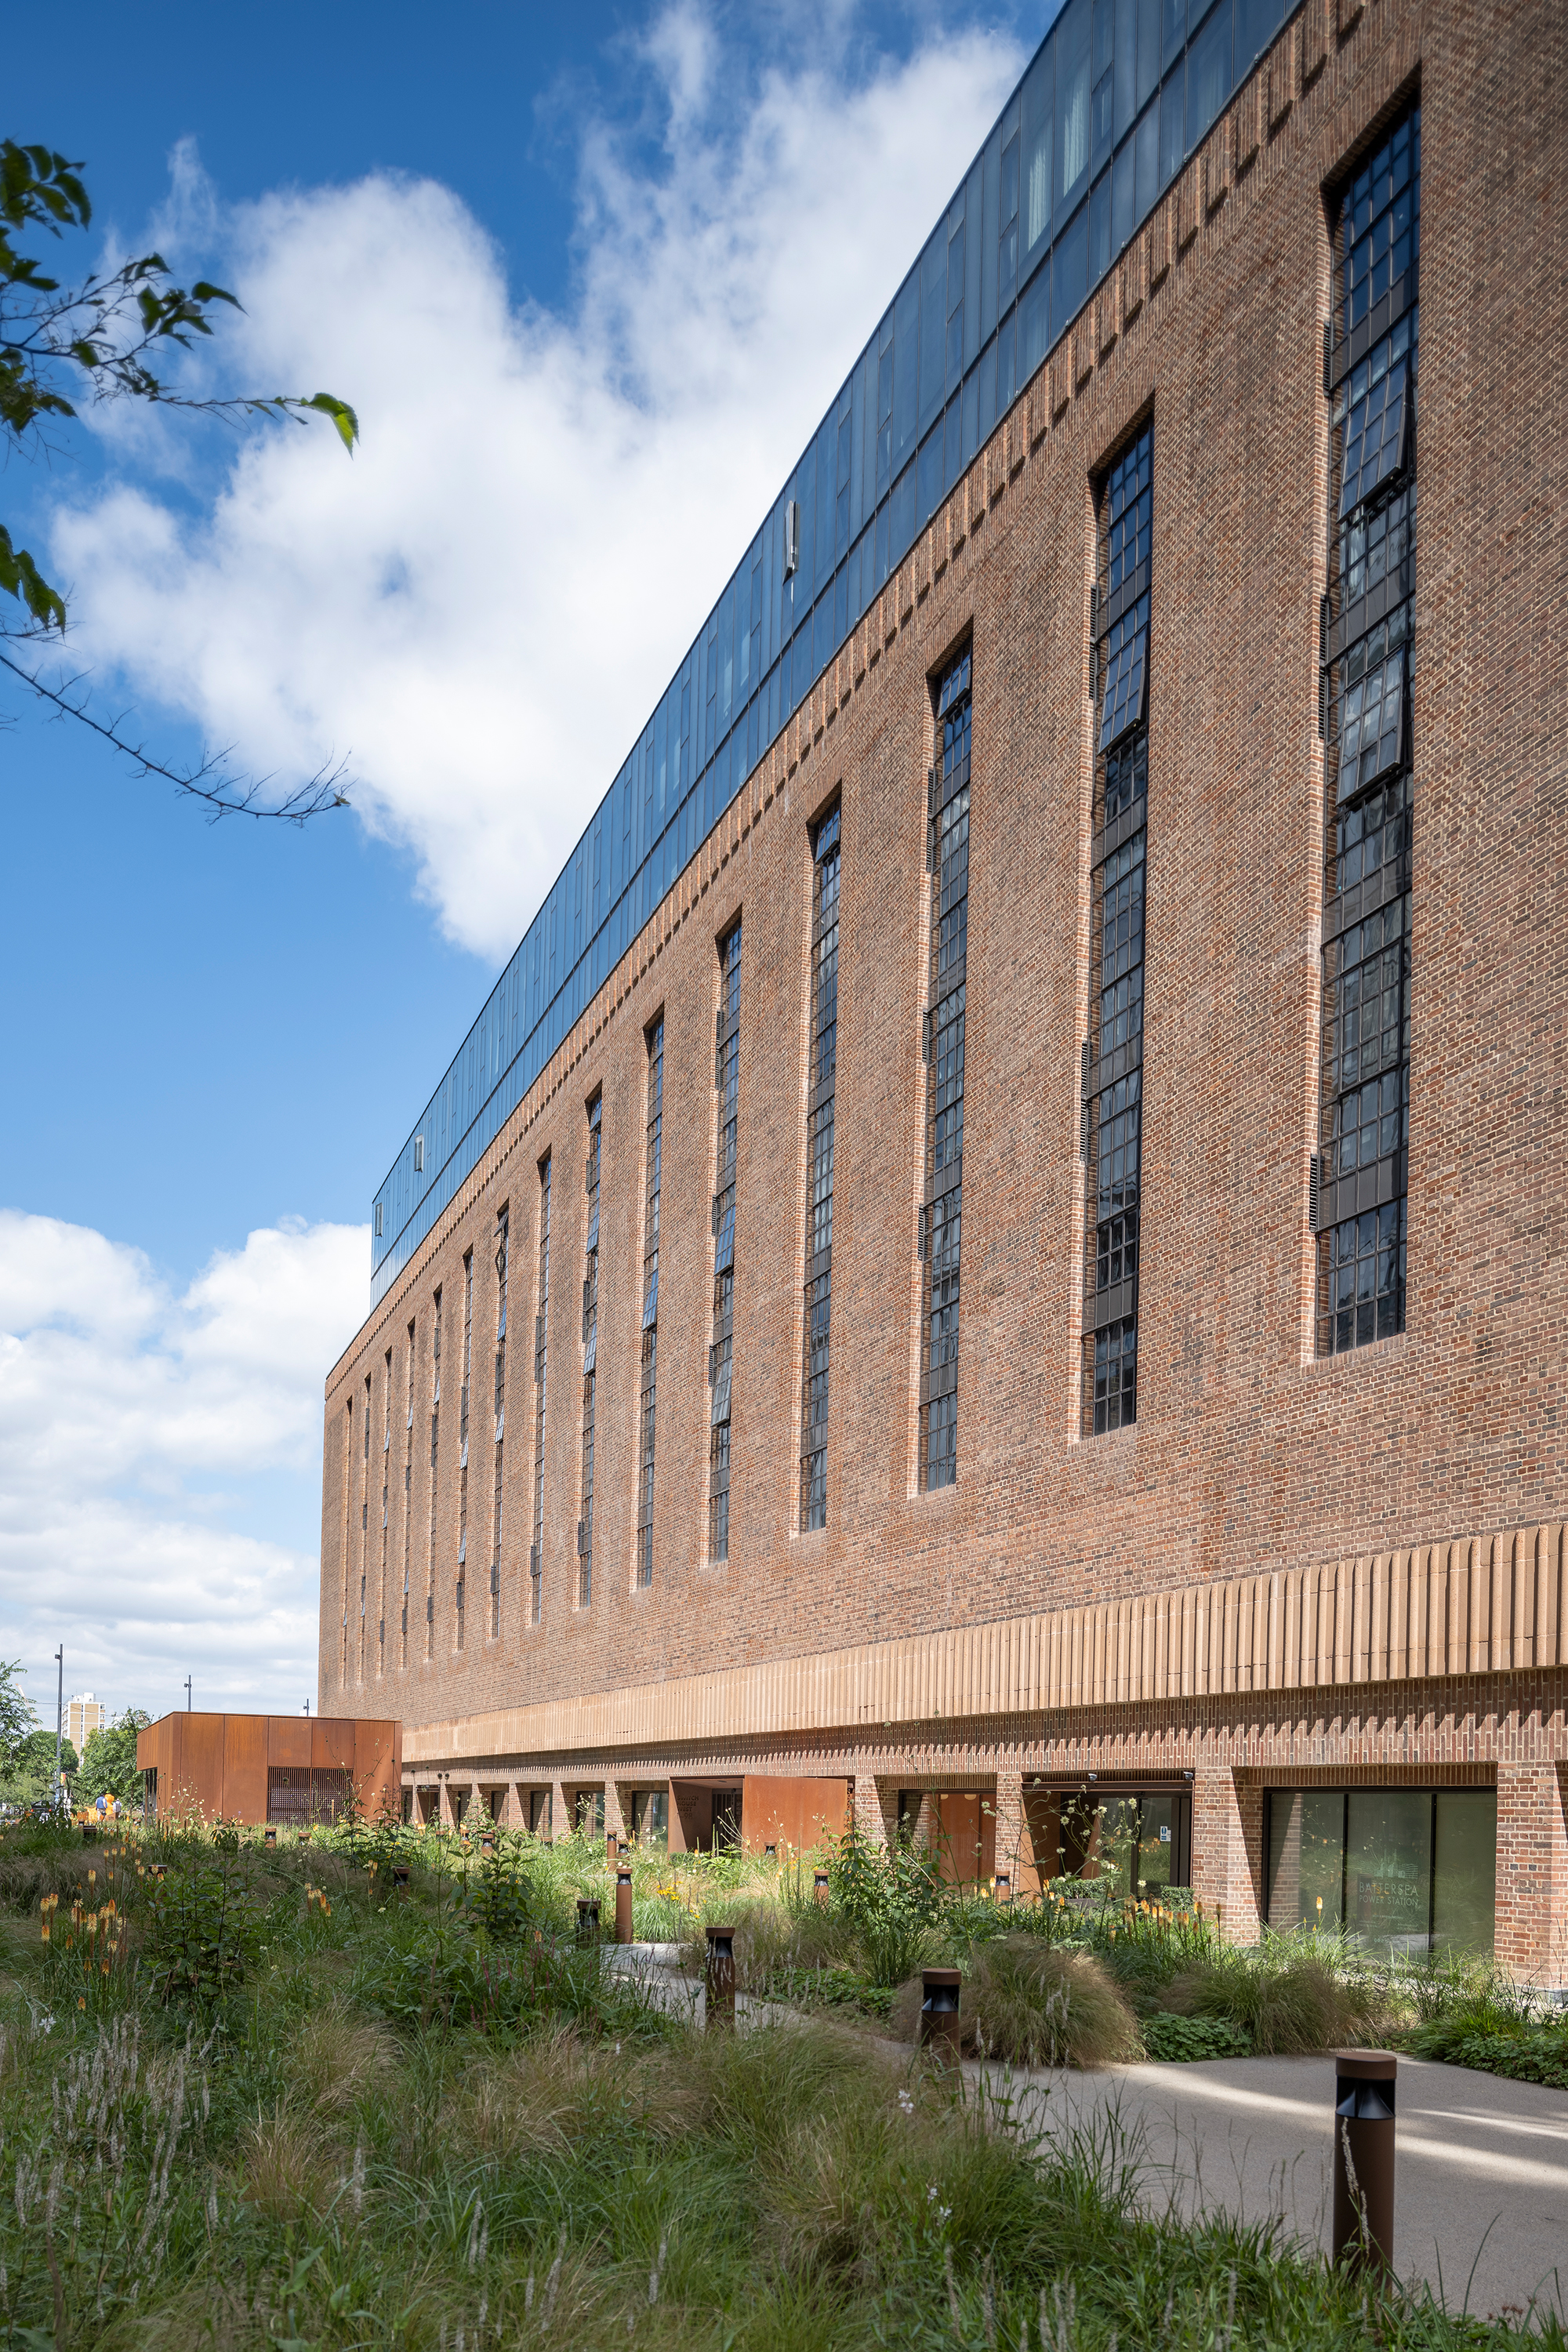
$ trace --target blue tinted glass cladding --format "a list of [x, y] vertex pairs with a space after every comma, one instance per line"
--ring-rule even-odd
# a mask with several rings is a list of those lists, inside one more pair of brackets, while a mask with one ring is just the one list
[[[382, 1229], [373, 1244], [373, 1297], [380, 1297], [450, 1201], [930, 517], [1072, 319], [1289, 12], [1278, 0], [1068, 0], [808, 446], [375, 1196]], [[1373, 158], [1352, 189], [1343, 329], [1355, 321], [1415, 256], [1414, 183], [1419, 169], [1418, 134], [1405, 133]], [[797, 569], [783, 578], [785, 504], [799, 507]], [[1376, 458], [1397, 445], [1388, 424]]]

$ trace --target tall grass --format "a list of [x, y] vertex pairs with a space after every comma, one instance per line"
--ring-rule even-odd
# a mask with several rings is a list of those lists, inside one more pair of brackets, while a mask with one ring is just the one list
[[[1149, 2215], [1128, 2148], [1110, 2133], [1046, 2147], [1029, 2136], [994, 2071], [984, 2093], [942, 2080], [866, 2026], [807, 2017], [704, 2036], [617, 1979], [574, 1942], [576, 1892], [607, 1887], [603, 1858], [584, 1844], [499, 1846], [488, 1899], [478, 1856], [453, 1840], [355, 1836], [268, 1853], [255, 1840], [127, 1842], [114, 1861], [131, 1958], [105, 1977], [85, 1949], [11, 1927], [0, 1989], [0, 2113], [7, 2192], [0, 2206], [0, 2342], [10, 2348], [397, 2346], [437, 2352], [521, 2346], [697, 2347], [697, 2352], [869, 2352], [869, 2347], [1209, 2347], [1256, 2344], [1326, 2352], [1373, 2339], [1397, 2352], [1506, 2343], [1507, 2327], [1452, 2324], [1417, 2299], [1374, 2300], [1259, 2231], [1221, 2221], [1175, 2229]], [[649, 1856], [633, 1864], [638, 1903], [744, 1909], [760, 1969], [771, 1949], [849, 1949], [862, 1925], [742, 1868], [689, 1873]], [[980, 2031], [1000, 2050], [1008, 2002], [1021, 2004], [1016, 2046], [1034, 2058], [1033, 2006], [1088, 1985], [1130, 2015], [1107, 1960], [1016, 1926], [995, 1937], [965, 1924]], [[191, 1921], [222, 1919], [230, 1948], [183, 1978], [166, 1961]], [[407, 1857], [409, 1892], [390, 1891], [388, 1852]], [[100, 1909], [109, 1863], [86, 1891]]]

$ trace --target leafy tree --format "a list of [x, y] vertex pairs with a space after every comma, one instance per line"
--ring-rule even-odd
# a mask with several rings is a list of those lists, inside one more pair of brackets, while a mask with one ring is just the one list
[[[36, 1803], [48, 1796], [53, 1785], [55, 1760], [55, 1733], [40, 1727], [21, 1738], [7, 1763], [5, 1795], [22, 1804]], [[60, 1746], [60, 1770], [68, 1781], [78, 1769], [79, 1760], [71, 1741], [62, 1738]]]
[[[34, 458], [52, 448], [50, 429], [79, 416], [72, 393], [96, 402], [130, 399], [237, 420], [255, 416], [302, 421], [307, 411], [327, 416], [352, 456], [359, 430], [353, 408], [331, 394], [192, 399], [172, 390], [162, 370], [175, 352], [213, 333], [215, 306], [242, 307], [233, 293], [203, 278], [181, 287], [156, 251], [65, 288], [16, 241], [30, 228], [56, 236], [89, 226], [92, 209], [77, 164], [45, 146], [0, 140], [0, 449]], [[320, 773], [277, 802], [264, 799], [259, 784], [231, 774], [221, 754], [187, 772], [162, 762], [91, 714], [78, 689], [48, 683], [37, 668], [0, 648], [0, 666], [56, 710], [80, 721], [132, 760], [141, 774], [160, 776], [206, 804], [213, 814], [280, 815], [295, 821], [346, 802], [340, 771]], [[0, 586], [16, 604], [15, 618], [0, 622], [0, 644], [47, 641], [67, 628], [67, 601], [0, 522]]]
[[0, 1778], [8, 1777], [17, 1750], [37, 1722], [36, 1711], [17, 1680], [22, 1670], [20, 1661], [0, 1662]]
[[123, 1804], [141, 1801], [142, 1780], [136, 1759], [138, 1732], [153, 1721], [147, 1712], [132, 1706], [114, 1721], [89, 1733], [83, 1750], [80, 1770], [74, 1783], [73, 1794], [78, 1803], [94, 1802], [100, 1793], [120, 1798]]

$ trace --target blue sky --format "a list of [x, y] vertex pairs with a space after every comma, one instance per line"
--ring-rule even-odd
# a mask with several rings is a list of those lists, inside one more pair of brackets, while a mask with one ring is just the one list
[[5, 474], [0, 514], [74, 593], [71, 656], [97, 700], [177, 756], [207, 740], [285, 777], [342, 756], [356, 779], [354, 810], [294, 828], [204, 820], [71, 729], [0, 693], [0, 776], [11, 882], [0, 939], [0, 1084], [11, 1115], [0, 1221], [0, 1654], [24, 1656], [35, 1701], [53, 1709], [52, 1649], [65, 1640], [68, 1687], [162, 1711], [192, 1671], [198, 1702], [295, 1708], [313, 1688], [321, 1379], [365, 1308], [370, 1195], [599, 793], [1049, 17], [1042, 0], [1008, 7], [573, 10], [464, 5], [439, 16], [406, 5], [297, 25], [262, 8], [89, 4], [57, 22], [40, 11], [7, 28], [7, 133], [84, 158], [96, 222], [56, 257], [68, 267], [156, 240], [179, 270], [236, 286], [247, 312], [193, 372], [193, 389], [335, 390], [360, 408], [365, 441], [352, 464], [321, 430], [145, 429], [126, 417], [92, 417], [47, 468]]

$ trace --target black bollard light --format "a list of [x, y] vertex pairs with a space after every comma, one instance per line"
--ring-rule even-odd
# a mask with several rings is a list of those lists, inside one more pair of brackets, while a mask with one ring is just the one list
[[1334, 2182], [1332, 2253], [1335, 2263], [1347, 2259], [1355, 2269], [1374, 2268], [1391, 2275], [1394, 2252], [1396, 2053], [1382, 2050], [1343, 2050], [1336, 2052]]
[[734, 1927], [711, 1926], [706, 1928], [707, 1948], [706, 1982], [706, 2021], [708, 2025], [733, 2026], [735, 2011]]
[[618, 1945], [630, 1945], [633, 1940], [633, 1920], [632, 1872], [630, 1865], [623, 1864], [617, 1867], [616, 1900], [616, 1940]]
[[587, 1948], [596, 1946], [599, 1940], [600, 1916], [600, 1906], [598, 1898], [579, 1897], [577, 1901], [577, 1941], [580, 1947]]
[[962, 2055], [961, 2000], [961, 1972], [955, 1969], [935, 1968], [922, 1970], [922, 2004], [920, 2018], [919, 2041], [942, 2065], [957, 2065]]

